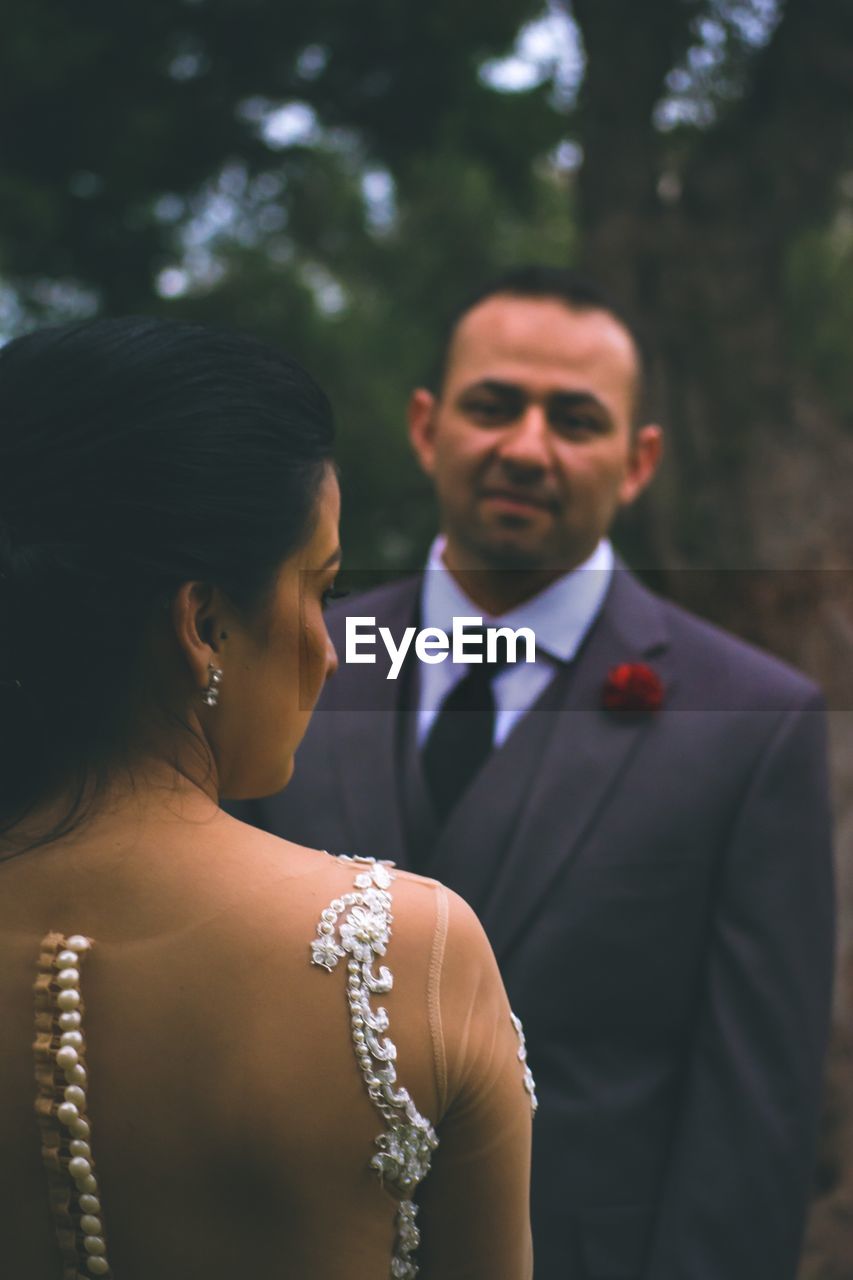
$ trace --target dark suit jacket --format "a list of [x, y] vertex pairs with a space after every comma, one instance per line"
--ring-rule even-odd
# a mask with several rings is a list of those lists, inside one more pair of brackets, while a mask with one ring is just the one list
[[[249, 807], [257, 824], [311, 846], [388, 858], [441, 879], [475, 907], [494, 946], [513, 1006], [523, 1020], [541, 1104], [534, 1126], [533, 1214], [537, 1280], [789, 1280], [794, 1276], [810, 1184], [823, 1055], [828, 1027], [833, 946], [832, 880], [822, 700], [816, 687], [784, 665], [651, 595], [626, 571], [617, 569], [606, 603], [575, 662], [557, 677], [477, 777], [440, 835], [434, 829], [413, 745], [413, 717], [399, 710], [402, 683], [385, 680], [387, 663], [342, 666], [321, 699], [287, 792]], [[640, 660], [656, 670], [665, 684], [665, 704], [659, 712], [632, 716], [602, 710], [601, 689], [611, 666]], [[374, 615], [398, 637], [417, 615], [418, 583], [412, 579], [376, 590], [332, 614], [331, 629], [342, 659], [344, 613]]]

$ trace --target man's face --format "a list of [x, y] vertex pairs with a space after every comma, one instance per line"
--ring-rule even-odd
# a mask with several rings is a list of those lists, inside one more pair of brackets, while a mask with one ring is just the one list
[[638, 373], [636, 352], [630, 335], [614, 317], [602, 310], [574, 310], [558, 300], [497, 295], [484, 300], [461, 319], [452, 341], [443, 388], [437, 398], [421, 388], [412, 395], [409, 414], [411, 439], [422, 468], [434, 481], [447, 544], [446, 561], [451, 569], [514, 569], [555, 576], [585, 561], [608, 530], [618, 509], [631, 502], [650, 480], [660, 455], [661, 433], [656, 425], [631, 430]]

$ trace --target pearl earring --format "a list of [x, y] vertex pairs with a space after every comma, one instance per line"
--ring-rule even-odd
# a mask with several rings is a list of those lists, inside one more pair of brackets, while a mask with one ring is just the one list
[[220, 688], [223, 678], [223, 674], [222, 670], [215, 667], [211, 664], [208, 664], [208, 684], [202, 695], [202, 701], [207, 705], [211, 707], [217, 706], [220, 694]]

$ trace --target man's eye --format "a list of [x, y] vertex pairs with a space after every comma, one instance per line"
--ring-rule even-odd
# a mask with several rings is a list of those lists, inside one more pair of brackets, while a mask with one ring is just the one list
[[514, 416], [515, 410], [514, 406], [505, 402], [487, 399], [475, 399], [464, 402], [463, 408], [469, 417], [479, 422], [497, 422], [507, 420]]
[[601, 430], [601, 425], [597, 419], [592, 416], [574, 413], [560, 413], [556, 412], [549, 415], [549, 421], [552, 427], [563, 434], [571, 435], [590, 434], [598, 434]]
[[321, 600], [322, 608], [325, 610], [332, 601], [346, 597], [349, 593], [349, 590], [338, 588], [333, 584], [322, 593]]

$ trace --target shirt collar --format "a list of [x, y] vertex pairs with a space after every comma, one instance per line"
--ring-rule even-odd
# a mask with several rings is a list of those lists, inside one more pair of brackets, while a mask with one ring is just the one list
[[588, 559], [576, 568], [556, 580], [536, 595], [497, 618], [486, 613], [469, 598], [445, 567], [442, 557], [446, 540], [440, 534], [430, 546], [422, 594], [422, 627], [436, 627], [450, 634], [454, 616], [482, 616], [485, 625], [509, 626], [514, 629], [523, 626], [531, 628], [536, 636], [537, 648], [554, 658], [567, 662], [572, 659], [599, 612], [610, 584], [614, 565], [614, 551], [608, 539], [602, 539]]

